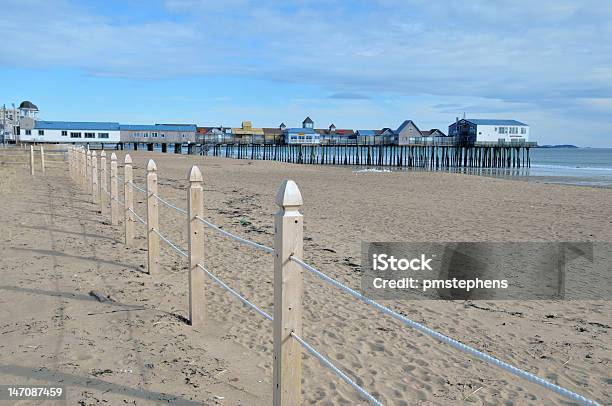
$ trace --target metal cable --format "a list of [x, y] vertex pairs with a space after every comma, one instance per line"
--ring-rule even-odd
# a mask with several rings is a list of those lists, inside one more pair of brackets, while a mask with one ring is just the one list
[[147, 192], [146, 190], [141, 188], [132, 182], [128, 182], [129, 186], [130, 185], [137, 190], [145, 194], [147, 194]]
[[321, 279], [342, 290], [365, 303], [411, 327], [439, 341], [447, 344], [459, 350], [503, 369], [515, 375], [552, 391], [560, 395], [584, 405], [593, 406], [599, 406], [598, 403], [574, 392], [554, 384], [542, 378], [513, 366], [490, 355], [484, 353], [476, 349], [444, 335], [410, 319], [386, 307], [337, 281], [299, 259], [291, 255], [290, 259]]
[[132, 208], [128, 208], [128, 212], [129, 211], [134, 214], [134, 215], [138, 221], [142, 223], [144, 225], [146, 225], [146, 221], [139, 216]]
[[188, 254], [177, 246], [164, 236], [156, 229], [152, 229], [153, 233], [154, 232], [167, 244], [178, 253], [184, 257], [188, 257]]
[[198, 216], [194, 217], [199, 220], [203, 223], [209, 227], [226, 236], [244, 244], [249, 245], [257, 249], [259, 249], [269, 253], [273, 253], [274, 249], [270, 247], [257, 243], [253, 241], [242, 238], [222, 229], [218, 226], [217, 226]]
[[256, 312], [262, 316], [272, 322], [274, 318], [264, 311], [259, 308], [254, 304], [234, 290], [204, 267], [200, 264], [196, 265], [201, 269], [216, 282], [233, 295], [238, 299], [244, 304], [248, 306]]
[[289, 334], [308, 351], [312, 355], [319, 360], [322, 364], [330, 369], [356, 390], [370, 402], [368, 403], [379, 406], [383, 406], [383, 404], [375, 398], [343, 372], [324, 356], [318, 352], [315, 348], [310, 345], [300, 337], [293, 332]]
[[166, 205], [171, 208], [174, 209], [183, 214], [187, 214], [187, 211], [176, 206], [168, 202], [156, 194], [152, 194], [152, 196], [158, 199], [158, 200]]

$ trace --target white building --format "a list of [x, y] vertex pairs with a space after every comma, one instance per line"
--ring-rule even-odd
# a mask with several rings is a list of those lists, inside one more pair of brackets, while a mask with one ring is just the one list
[[[19, 105], [18, 112], [11, 114], [10, 110], [4, 108], [0, 123], [4, 123], [5, 131], [11, 130], [12, 134], [6, 136], [7, 140], [12, 140], [16, 142], [57, 143], [120, 143], [120, 127], [118, 123], [112, 122], [80, 122], [58, 121], [47, 121], [38, 119], [39, 108], [30, 101], [24, 101]], [[12, 122], [8, 124], [10, 118]]]
[[501, 142], [508, 143], [521, 143], [529, 141], [530, 132], [529, 125], [515, 120], [495, 119], [464, 119], [455, 122], [449, 126], [449, 136], [457, 137], [458, 143], [473, 143], [477, 142], [492, 143], [497, 143]]
[[57, 121], [48, 121], [36, 120], [31, 128], [19, 127], [17, 137], [22, 142], [33, 142], [40, 143], [44, 142], [55, 143], [116, 143], [120, 142], [120, 128], [119, 123], [111, 122], [79, 122]]

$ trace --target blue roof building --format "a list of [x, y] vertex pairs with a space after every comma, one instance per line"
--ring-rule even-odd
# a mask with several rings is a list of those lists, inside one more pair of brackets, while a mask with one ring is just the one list
[[283, 136], [285, 143], [290, 144], [320, 144], [320, 134], [316, 132], [313, 128], [285, 128], [283, 131]]
[[37, 120], [34, 129], [63, 130], [91, 130], [95, 131], [99, 130], [104, 131], [118, 131], [120, 126], [119, 123], [113, 122], [82, 122], [60, 121], [49, 121]]

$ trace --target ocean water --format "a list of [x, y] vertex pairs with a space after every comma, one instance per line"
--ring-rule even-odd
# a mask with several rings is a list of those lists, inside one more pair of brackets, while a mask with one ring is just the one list
[[[600, 187], [612, 187], [612, 148], [532, 148], [530, 152], [531, 168], [513, 168], [501, 169], [495, 168], [473, 169], [462, 169], [461, 172], [478, 175], [517, 179], [538, 182]], [[183, 154], [187, 154], [187, 148], [183, 147]], [[156, 146], [155, 151], [161, 151], [161, 148]], [[356, 170], [363, 170], [365, 167], [357, 167]], [[395, 172], [398, 168], [389, 168]], [[374, 167], [365, 170], [378, 169]], [[413, 169], [398, 169], [402, 170], [415, 170]]]
[[530, 150], [531, 167], [518, 170], [500, 170], [490, 175], [522, 178], [527, 180], [544, 182], [587, 186], [612, 187], [612, 148], [535, 148]]

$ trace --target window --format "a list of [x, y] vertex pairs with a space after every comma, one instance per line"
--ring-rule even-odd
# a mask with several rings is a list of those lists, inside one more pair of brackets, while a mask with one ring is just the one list
[[95, 133], [89, 132], [85, 132], [84, 137], [87, 138], [95, 138]]
[[509, 133], [512, 134], [518, 134], [518, 127], [509, 127]]
[[153, 132], [152, 135], [153, 138], [157, 138], [158, 137], [158, 133], [157, 132]]
[[98, 138], [103, 139], [108, 139], [109, 137], [109, 133], [98, 133]]
[[62, 130], [61, 133], [62, 136], [67, 136], [68, 134], [68, 132], [64, 130]]
[[81, 138], [81, 133], [79, 132], [71, 132], [70, 135], [71, 138]]
[[521, 127], [521, 134], [526, 134], [526, 129], [525, 127]]
[[44, 134], [44, 130], [38, 130], [38, 134], [39, 136], [43, 136]]
[[19, 128], [17, 128], [17, 135], [21, 135], [21, 129]]
[[161, 138], [165, 138], [165, 134], [162, 133], [161, 136]]
[[31, 135], [31, 130], [26, 130], [25, 133], [25, 135]]
[[508, 132], [508, 127], [499, 127], [499, 133], [502, 134], [507, 134]]
[[494, 132], [498, 132], [498, 127], [495, 127], [494, 130]]

